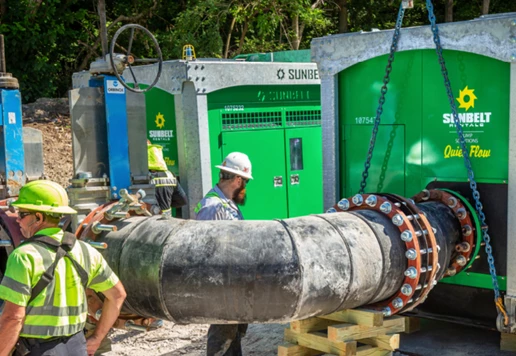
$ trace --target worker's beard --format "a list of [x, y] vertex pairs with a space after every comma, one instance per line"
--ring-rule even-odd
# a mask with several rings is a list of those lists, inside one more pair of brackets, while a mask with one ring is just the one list
[[236, 190], [233, 195], [233, 200], [237, 205], [244, 206], [246, 201], [246, 190], [245, 186], [243, 187], [241, 187]]

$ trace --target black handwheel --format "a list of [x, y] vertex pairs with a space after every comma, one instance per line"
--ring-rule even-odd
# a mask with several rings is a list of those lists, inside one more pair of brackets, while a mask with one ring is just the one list
[[[128, 24], [121, 27], [115, 34], [112, 40], [109, 53], [111, 65], [117, 78], [122, 84], [126, 88], [131, 91], [139, 93], [145, 92], [153, 88], [159, 80], [162, 70], [163, 60], [161, 51], [158, 42], [151, 32], [141, 25], [133, 24]], [[116, 59], [121, 59], [125, 67], [128, 67], [134, 81], [134, 88], [127, 85], [116, 68], [115, 65], [115, 48], [116, 42], [121, 33], [129, 29], [131, 31], [129, 39], [129, 44], [127, 48], [127, 54]], [[141, 30], [149, 37], [150, 37], [154, 45], [155, 52], [158, 54], [158, 58], [135, 58], [131, 52], [135, 29]], [[147, 64], [158, 63], [158, 69], [157, 74], [152, 83], [146, 89], [141, 89], [132, 67], [134, 63]]]

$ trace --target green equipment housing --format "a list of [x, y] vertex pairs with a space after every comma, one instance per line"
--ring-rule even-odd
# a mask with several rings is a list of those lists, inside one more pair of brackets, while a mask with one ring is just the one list
[[[178, 175], [189, 196], [189, 213], [192, 218], [192, 209], [218, 180], [219, 171], [213, 167], [220, 163], [228, 153], [235, 151], [246, 153], [252, 162], [254, 179], [248, 187], [248, 200], [242, 208], [245, 219], [264, 219], [285, 218], [323, 212], [322, 197], [322, 163], [320, 93], [320, 81], [316, 65], [310, 62], [310, 52], [306, 50], [263, 54], [253, 54], [237, 60], [202, 59], [190, 61], [164, 61], [162, 75], [155, 88], [145, 93], [148, 139], [153, 143], [162, 145], [165, 159], [170, 171]], [[152, 66], [133, 68], [138, 81], [144, 83], [150, 76]]]
[[[516, 159], [515, 153], [516, 91], [516, 14], [487, 16], [466, 22], [439, 25], [446, 64], [465, 139], [489, 228], [500, 290], [505, 293], [509, 311], [514, 316], [512, 299], [516, 294], [516, 266], [515, 209], [506, 203], [514, 196]], [[430, 27], [402, 29], [379, 127], [366, 190], [370, 192], [387, 192], [410, 197], [424, 189], [450, 189], [460, 193], [474, 205], [462, 154]], [[393, 30], [337, 35], [315, 39], [312, 43], [312, 54], [321, 74], [324, 186], [324, 205], [327, 210], [343, 197], [352, 196], [359, 191], [384, 77]], [[474, 256], [468, 269], [454, 276], [443, 279], [424, 304], [420, 312], [449, 319], [478, 320], [493, 327], [496, 317], [489, 267], [479, 232]]]

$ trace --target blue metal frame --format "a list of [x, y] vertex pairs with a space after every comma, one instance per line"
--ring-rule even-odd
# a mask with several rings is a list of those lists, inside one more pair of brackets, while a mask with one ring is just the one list
[[0, 173], [5, 177], [7, 188], [4, 192], [6, 192], [4, 198], [18, 195], [19, 189], [25, 184], [26, 180], [23, 138], [23, 129], [21, 105], [21, 95], [19, 90], [15, 89], [0, 89], [1, 95], [0, 94], [1, 101], [0, 105], [2, 134], [0, 136]]
[[128, 189], [131, 184], [131, 178], [129, 154], [128, 131], [126, 101], [126, 89], [115, 76], [109, 75], [105, 75], [97, 77], [90, 78], [90, 87], [103, 87], [105, 98], [105, 104], [106, 124], [109, 160], [109, 179], [112, 199], [118, 199], [120, 189]]

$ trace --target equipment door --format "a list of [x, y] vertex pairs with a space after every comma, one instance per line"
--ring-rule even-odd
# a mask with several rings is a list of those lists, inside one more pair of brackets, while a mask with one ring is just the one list
[[286, 163], [286, 169], [287, 175], [284, 183], [289, 186], [287, 192], [288, 200], [288, 212], [289, 217], [293, 217], [307, 215], [317, 213], [323, 213], [322, 161], [321, 126], [317, 127], [293, 128], [285, 129]]
[[288, 217], [287, 206], [287, 188], [288, 183], [285, 170], [285, 142], [283, 129], [259, 130], [222, 132], [222, 151], [223, 157], [234, 151], [242, 152], [248, 155], [252, 164], [252, 174], [254, 179], [250, 181], [247, 187], [247, 202], [241, 209], [245, 219], [279, 219]]

